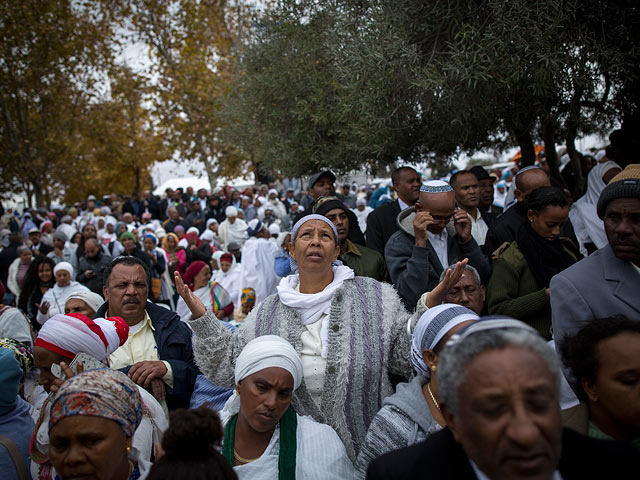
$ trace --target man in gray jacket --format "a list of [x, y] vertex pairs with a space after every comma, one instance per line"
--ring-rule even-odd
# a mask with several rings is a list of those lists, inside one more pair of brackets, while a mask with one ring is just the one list
[[630, 165], [617, 175], [603, 191], [598, 202], [597, 211], [598, 215], [604, 222], [604, 228], [608, 241], [607, 245], [552, 278], [550, 285], [550, 298], [552, 310], [552, 325], [556, 343], [566, 335], [573, 335], [588, 322], [597, 318], [604, 318], [616, 315], [624, 315], [633, 320], [640, 320], [640, 165]]
[[421, 189], [419, 198], [414, 207], [403, 210], [398, 216], [397, 221], [400, 229], [391, 236], [385, 247], [385, 257], [392, 282], [408, 309], [413, 310], [422, 294], [433, 290], [439, 283], [441, 274], [446, 266], [468, 258], [469, 262], [479, 273], [484, 284], [490, 275], [490, 266], [488, 260], [472, 237], [470, 221], [464, 210], [457, 209], [453, 190], [448, 183], [436, 179], [426, 183]]

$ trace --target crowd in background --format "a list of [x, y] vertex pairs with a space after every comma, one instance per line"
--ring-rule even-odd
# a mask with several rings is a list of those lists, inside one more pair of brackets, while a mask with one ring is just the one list
[[[168, 188], [160, 198], [147, 191], [126, 196], [112, 194], [65, 206], [54, 203], [45, 208], [0, 211], [0, 355], [1, 371], [0, 434], [10, 439], [0, 446], [0, 470], [12, 478], [70, 478], [102, 472], [104, 478], [415, 478], [424, 468], [457, 478], [515, 478], [527, 472], [544, 473], [540, 478], [567, 478], [599, 468], [576, 452], [597, 451], [624, 476], [628, 465], [639, 467], [640, 417], [640, 165], [615, 158], [615, 151], [580, 156], [586, 181], [585, 195], [572, 199], [576, 180], [566, 156], [561, 158], [563, 183], [551, 177], [544, 152], [538, 150], [535, 166], [454, 170], [446, 178], [427, 178], [410, 166], [397, 167], [386, 182], [364, 185], [342, 180], [326, 169], [306, 179], [284, 178], [240, 189], [228, 184], [213, 191]], [[491, 384], [502, 394], [479, 397]]]

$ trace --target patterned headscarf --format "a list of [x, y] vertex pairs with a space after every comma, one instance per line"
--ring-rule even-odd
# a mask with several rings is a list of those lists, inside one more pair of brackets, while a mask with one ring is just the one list
[[65, 418], [79, 415], [99, 417], [113, 420], [119, 424], [127, 437], [131, 438], [141, 422], [143, 415], [143, 404], [141, 396], [136, 386], [126, 375], [119, 371], [108, 369], [99, 369], [81, 373], [64, 382], [56, 394], [52, 403], [49, 421], [49, 432], [59, 422]]
[[0, 338], [0, 348], [4, 348], [13, 351], [16, 359], [18, 362], [24, 374], [35, 369], [34, 357], [32, 349], [30, 345], [11, 338]]
[[454, 327], [463, 322], [470, 320], [478, 320], [479, 316], [474, 312], [467, 308], [460, 305], [452, 304], [442, 304], [427, 310], [420, 318], [416, 326], [412, 337], [411, 352], [411, 361], [415, 371], [419, 374], [424, 376], [430, 379], [430, 372], [422, 357], [422, 351], [426, 349], [433, 350], [447, 333]]
[[252, 288], [244, 288], [242, 289], [241, 298], [241, 304], [251, 304], [255, 303], [256, 299], [256, 294], [254, 289]]

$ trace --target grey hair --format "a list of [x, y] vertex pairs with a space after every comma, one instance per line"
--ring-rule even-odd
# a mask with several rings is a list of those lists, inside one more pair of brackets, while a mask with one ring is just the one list
[[556, 379], [556, 388], [559, 393], [561, 376], [560, 364], [556, 352], [536, 333], [528, 329], [514, 328], [498, 328], [476, 332], [458, 342], [448, 344], [439, 356], [438, 367], [438, 384], [442, 403], [455, 415], [458, 410], [458, 395], [460, 387], [466, 380], [466, 368], [476, 356], [488, 350], [496, 349], [500, 350], [510, 347], [519, 347], [531, 350], [540, 356]]
[[[472, 272], [477, 283], [480, 285], [482, 284], [480, 276], [477, 270], [472, 266], [468, 264], [465, 266], [465, 270], [471, 271]], [[449, 269], [453, 272], [456, 266], [455, 262], [454, 264], [450, 265], [446, 268], [443, 271], [440, 276], [439, 282], [442, 282], [448, 269]]]

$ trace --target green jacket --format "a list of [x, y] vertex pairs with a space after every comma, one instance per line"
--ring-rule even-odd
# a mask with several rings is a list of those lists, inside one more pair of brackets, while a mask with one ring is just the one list
[[388, 272], [385, 261], [381, 254], [375, 250], [361, 245], [357, 245], [346, 239], [347, 245], [346, 252], [338, 257], [345, 265], [353, 269], [356, 276], [369, 277], [382, 282], [388, 282]]
[[[546, 288], [540, 288], [521, 252], [516, 241], [502, 245], [496, 252], [497, 256], [493, 263], [493, 272], [487, 288], [487, 301], [489, 314], [497, 314], [508, 315], [525, 322], [540, 332], [544, 338], [551, 339], [551, 309], [549, 296], [546, 292]], [[565, 248], [574, 258], [574, 253]]]

